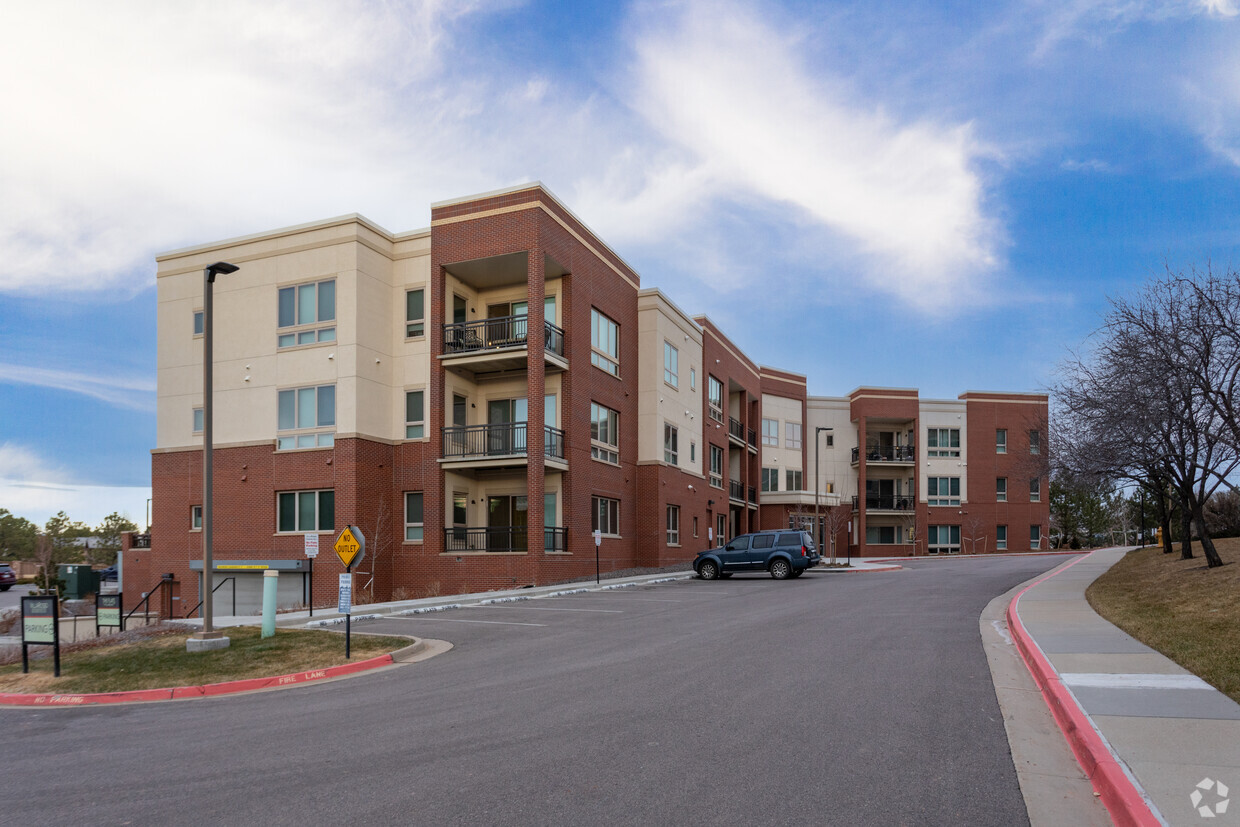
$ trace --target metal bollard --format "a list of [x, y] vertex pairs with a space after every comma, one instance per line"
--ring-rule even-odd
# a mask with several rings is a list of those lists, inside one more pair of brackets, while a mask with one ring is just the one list
[[263, 589], [263, 614], [261, 638], [273, 637], [275, 633], [275, 626], [277, 591], [278, 576], [280, 572], [273, 570], [268, 570], [264, 572]]

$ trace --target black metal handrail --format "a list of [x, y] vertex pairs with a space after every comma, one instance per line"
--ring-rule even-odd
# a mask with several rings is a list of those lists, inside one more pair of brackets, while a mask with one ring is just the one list
[[751, 504], [758, 504], [756, 489], [754, 486], [748, 486], [748, 502]]
[[[868, 446], [865, 450], [865, 458], [867, 462], [916, 462], [916, 446], [908, 445], [901, 446]], [[855, 446], [852, 450], [852, 463], [858, 463], [861, 455], [860, 449]]]
[[[465, 322], [452, 323], [443, 325], [444, 335], [444, 353], [455, 354], [528, 346], [528, 315], [515, 315]], [[548, 321], [544, 321], [544, 346], [546, 350], [563, 357], [564, 347], [564, 330]]]
[[[527, 422], [465, 426], [447, 426], [442, 429], [444, 459], [452, 459], [504, 456], [521, 456], [527, 454]], [[544, 426], [544, 449], [547, 457], [563, 460], [565, 456], [565, 436], [563, 430], [549, 426]]]
[[[916, 509], [916, 498], [909, 495], [880, 495], [868, 494], [864, 497], [866, 510], [882, 510], [911, 511]], [[858, 510], [860, 497], [852, 496], [852, 510]]]
[[[226, 583], [232, 582], [232, 616], [236, 617], [236, 585], [234, 576], [229, 576], [222, 580], [212, 589], [212, 595]], [[200, 599], [200, 603], [186, 612], [185, 618], [191, 617], [194, 612], [199, 610], [205, 601]]]
[[146, 593], [146, 594], [122, 620], [121, 626], [121, 630], [124, 631], [126, 622], [137, 612], [140, 607], [145, 607], [143, 612], [144, 620], [149, 623], [149, 604], [152, 597], [159, 593], [165, 588], [171, 589], [169, 584], [173, 581], [167, 578], [162, 578], [155, 587]]
[[544, 321], [545, 335], [544, 347], [546, 351], [562, 357], [564, 354], [564, 333], [563, 329], [548, 321]]
[[745, 502], [745, 487], [739, 480], [729, 480], [729, 495], [731, 499], [741, 502]]
[[757, 448], [757, 437], [756, 433], [754, 429], [748, 429], [748, 444], [750, 447]]
[[130, 548], [135, 549], [151, 549], [151, 535], [149, 534], [135, 534], [131, 535], [131, 543]]
[[729, 437], [733, 437], [742, 442], [745, 442], [745, 430], [741, 422], [737, 419], [733, 417], [729, 417], [728, 426]]
[[544, 535], [545, 551], [563, 552], [567, 551], [567, 527], [544, 527]]
[[562, 460], [565, 458], [565, 434], [563, 430], [545, 424], [544, 429], [544, 452], [546, 457]]
[[[455, 552], [523, 552], [528, 550], [528, 530], [526, 526], [472, 527], [457, 526], [445, 528], [445, 551], [450, 553]], [[544, 531], [546, 537], [563, 545], [566, 540], [566, 528], [546, 527]]]

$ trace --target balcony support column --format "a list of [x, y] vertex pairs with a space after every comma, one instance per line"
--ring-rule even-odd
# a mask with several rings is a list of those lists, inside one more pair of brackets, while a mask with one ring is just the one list
[[527, 275], [528, 293], [528, 420], [526, 442], [527, 448], [528, 546], [531, 583], [538, 580], [545, 551], [544, 518], [545, 472], [545, 408], [544, 399], [546, 394], [545, 371], [545, 257], [540, 241], [528, 251]]

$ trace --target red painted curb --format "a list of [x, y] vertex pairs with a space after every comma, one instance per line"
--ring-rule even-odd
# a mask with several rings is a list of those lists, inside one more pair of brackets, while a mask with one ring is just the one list
[[205, 685], [109, 693], [57, 694], [34, 694], [0, 693], [0, 705], [31, 706], [75, 706], [116, 703], [161, 701], [225, 695], [271, 688], [279, 688], [330, 679], [386, 666], [394, 662], [390, 653], [368, 659], [336, 666], [278, 676], [241, 680]]
[[1016, 646], [1078, 762], [1096, 790], [1116, 825], [1152, 826], [1164, 824], [1162, 819], [1152, 811], [1150, 804], [1120, 763], [1052, 665], [1026, 630], [1018, 614], [1017, 604], [1025, 592], [1048, 579], [1059, 574], [1090, 556], [1092, 552], [1061, 568], [1042, 577], [1019, 592], [1010, 603], [1006, 612], [1008, 625]]

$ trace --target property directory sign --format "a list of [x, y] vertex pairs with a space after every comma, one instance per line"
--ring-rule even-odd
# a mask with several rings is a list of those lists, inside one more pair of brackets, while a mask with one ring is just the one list
[[96, 599], [96, 623], [97, 627], [107, 626], [112, 627], [121, 627], [121, 593], [115, 594], [97, 594]]
[[24, 644], [56, 644], [56, 627], [58, 616], [57, 598], [53, 596], [23, 596], [22, 601], [22, 636]]

